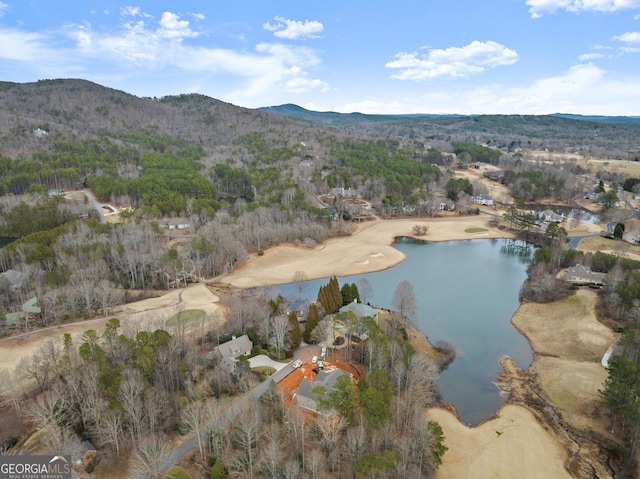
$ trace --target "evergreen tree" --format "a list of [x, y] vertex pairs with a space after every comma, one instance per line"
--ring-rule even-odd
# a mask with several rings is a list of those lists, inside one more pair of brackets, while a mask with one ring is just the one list
[[228, 474], [225, 468], [222, 463], [218, 460], [217, 459], [212, 468], [210, 476], [211, 479], [228, 479]]
[[340, 291], [340, 287], [337, 279], [335, 276], [330, 279], [330, 287], [333, 304], [334, 308], [333, 313], [337, 312], [342, 305], [343, 301], [342, 295]]
[[360, 294], [356, 283], [351, 283], [351, 292], [352, 298], [358, 302], [359, 304], [361, 301]]
[[386, 422], [390, 420], [392, 416], [391, 407], [391, 400], [393, 396], [393, 388], [385, 372], [378, 368], [374, 368], [369, 375], [367, 379], [359, 381], [360, 395], [360, 403], [363, 415], [374, 429], [378, 429]]
[[618, 239], [622, 239], [625, 231], [625, 227], [624, 223], [617, 223], [614, 228], [613, 233], [614, 238]]
[[342, 306], [347, 305], [353, 301], [352, 295], [351, 288], [349, 283], [345, 283], [342, 287], [341, 290], [342, 302]]
[[311, 342], [311, 334], [313, 330], [318, 324], [320, 320], [317, 305], [314, 303], [312, 303], [309, 308], [305, 329], [303, 336], [305, 343], [310, 344]]
[[292, 350], [300, 346], [302, 339], [302, 334], [300, 326], [297, 315], [293, 310], [288, 316], [289, 326], [289, 332], [290, 344]]
[[361, 302], [359, 292], [356, 283], [345, 283], [341, 289], [341, 292], [343, 300], [343, 305], [346, 305], [355, 301]]
[[448, 449], [445, 445], [445, 437], [442, 428], [438, 422], [430, 420], [427, 425], [427, 435], [429, 446], [429, 462], [432, 469], [437, 469], [442, 463], [442, 458]]
[[343, 304], [343, 298], [337, 278], [335, 276], [330, 279], [328, 284], [320, 287], [318, 297], [318, 301], [321, 303], [326, 314], [331, 314], [336, 313]]
[[329, 312], [330, 306], [329, 299], [327, 294], [327, 290], [326, 286], [322, 285], [324, 286], [320, 286], [318, 296], [318, 301], [322, 306], [325, 312]]

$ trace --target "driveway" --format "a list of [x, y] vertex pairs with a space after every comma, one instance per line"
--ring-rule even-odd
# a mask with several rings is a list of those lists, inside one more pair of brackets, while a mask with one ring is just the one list
[[260, 367], [272, 367], [278, 371], [285, 367], [291, 363], [285, 363], [277, 362], [265, 355], [258, 355], [249, 359], [250, 366], [251, 368]]

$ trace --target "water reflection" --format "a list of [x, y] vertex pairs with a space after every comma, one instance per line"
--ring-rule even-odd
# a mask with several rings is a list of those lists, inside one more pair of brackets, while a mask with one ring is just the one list
[[[433, 343], [444, 340], [456, 349], [456, 360], [442, 373], [440, 388], [443, 400], [454, 405], [463, 421], [472, 424], [478, 424], [491, 415], [505, 400], [495, 385], [495, 376], [501, 372], [499, 362], [502, 357], [509, 356], [522, 368], [528, 368], [532, 360], [532, 352], [527, 340], [510, 324], [510, 318], [519, 306], [519, 291], [526, 277], [526, 271], [534, 248], [524, 242], [501, 239], [429, 243], [401, 240], [394, 245], [407, 256], [406, 260], [391, 269], [375, 273], [339, 278], [340, 284], [355, 282], [365, 276], [373, 288], [372, 305], [391, 309], [394, 290], [401, 281], [406, 280], [413, 285], [418, 305], [418, 314], [414, 320], [415, 326]], [[304, 298], [316, 299], [320, 285], [327, 284], [327, 279], [306, 282]], [[297, 298], [300, 294], [295, 284], [274, 287], [287, 298]]]

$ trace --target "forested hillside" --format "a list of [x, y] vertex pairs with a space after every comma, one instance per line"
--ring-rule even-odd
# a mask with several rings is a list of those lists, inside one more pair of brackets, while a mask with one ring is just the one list
[[[22, 281], [13, 285], [0, 281], [1, 312], [15, 312], [25, 300], [37, 294], [44, 307], [41, 321], [46, 324], [105, 309], [108, 302], [124, 300], [124, 289], [166, 288], [190, 277], [212, 277], [239, 266], [251, 253], [258, 253], [270, 245], [284, 241], [310, 246], [331, 236], [349, 233], [351, 217], [365, 213], [435, 215], [445, 200], [457, 201], [457, 213], [473, 212], [470, 196], [489, 193], [485, 185], [457, 177], [452, 167], [480, 161], [504, 168], [503, 184], [526, 202], [549, 196], [566, 200], [582, 192], [576, 164], [560, 166], [521, 161], [522, 151], [554, 142], [574, 149], [601, 148], [613, 155], [640, 126], [596, 123], [553, 117], [443, 117], [413, 116], [395, 117], [352, 115], [358, 122], [339, 128], [238, 107], [196, 94], [143, 99], [82, 80], [48, 80], [25, 84], [1, 83], [0, 93], [0, 236], [19, 238], [0, 254], [0, 269], [19, 271]], [[100, 224], [78, 218], [102, 219], [83, 196], [61, 199], [60, 191], [91, 189], [100, 202], [126, 206], [119, 224]], [[184, 225], [187, 236], [169, 245], [163, 229], [171, 221]], [[324, 205], [318, 199], [335, 189], [358, 193], [359, 205], [334, 193]], [[102, 286], [91, 291], [84, 287], [88, 282]], [[288, 106], [288, 110], [300, 113], [301, 109]]]
[[356, 131], [387, 137], [405, 138], [428, 142], [468, 141], [492, 146], [511, 151], [522, 149], [545, 149], [624, 159], [639, 159], [640, 153], [636, 139], [640, 130], [640, 122], [637, 117], [582, 117], [574, 115], [393, 115], [340, 114], [333, 112], [313, 112], [294, 105], [283, 105], [264, 108], [260, 110], [309, 121], [319, 124], [340, 126]]

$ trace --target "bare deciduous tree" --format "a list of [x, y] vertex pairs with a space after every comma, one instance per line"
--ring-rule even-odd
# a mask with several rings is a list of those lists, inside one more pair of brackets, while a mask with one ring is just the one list
[[255, 459], [254, 454], [254, 450], [260, 443], [262, 436], [262, 423], [261, 412], [258, 405], [254, 404], [249, 404], [237, 418], [233, 433], [233, 441], [239, 448], [243, 450], [247, 458], [247, 463], [248, 473], [250, 478], [254, 478], [254, 465]]
[[427, 232], [429, 228], [428, 225], [424, 224], [417, 224], [413, 226], [413, 231], [416, 236], [424, 236]]
[[142, 375], [139, 370], [127, 369], [124, 373], [125, 378], [120, 385], [120, 391], [119, 398], [124, 410], [126, 419], [129, 425], [129, 429], [132, 440], [136, 443], [141, 442], [145, 429], [144, 425], [148, 424], [144, 404], [144, 392], [145, 386], [143, 382]]
[[281, 358], [281, 351], [285, 348], [289, 332], [289, 322], [287, 317], [283, 316], [277, 316], [271, 321], [270, 334], [271, 342], [275, 350], [277, 356]]
[[169, 448], [169, 441], [165, 436], [158, 434], [154, 434], [149, 436], [139, 444], [131, 459], [132, 469], [138, 471], [141, 476], [155, 479], [160, 475], [161, 469], [161, 465], [160, 460], [167, 452]]
[[373, 296], [373, 289], [371, 283], [365, 278], [361, 278], [357, 284], [358, 290], [360, 297], [362, 303], [367, 304], [372, 300]]
[[191, 431], [195, 431], [198, 443], [198, 448], [202, 459], [205, 460], [205, 454], [203, 440], [203, 427], [208, 419], [207, 414], [208, 411], [205, 405], [200, 401], [194, 401], [184, 408], [181, 415], [183, 424]]
[[324, 318], [326, 319], [321, 320], [313, 330], [311, 334], [311, 338], [313, 342], [317, 343], [332, 344], [334, 339], [333, 324], [333, 320], [329, 318]]
[[285, 430], [294, 441], [297, 455], [301, 456], [301, 462], [303, 469], [305, 466], [305, 444], [308, 433], [308, 427], [304, 415], [299, 408], [288, 408], [285, 413]]
[[308, 285], [304, 283], [308, 280], [306, 273], [303, 271], [296, 271], [293, 277], [293, 281], [295, 284], [298, 291], [298, 297], [302, 299], [302, 295]]
[[340, 465], [341, 448], [337, 446], [343, 430], [347, 427], [347, 422], [344, 417], [337, 413], [332, 413], [320, 416], [317, 423], [319, 429], [321, 433], [321, 443], [329, 458], [329, 461], [332, 471], [339, 469]]
[[326, 465], [326, 459], [324, 454], [317, 448], [313, 448], [307, 456], [308, 458], [305, 465], [311, 479], [318, 479], [321, 475], [325, 469]]
[[417, 303], [412, 284], [409, 281], [403, 280], [397, 286], [393, 296], [392, 302], [394, 306], [402, 316], [411, 319], [415, 317], [417, 313]]
[[282, 439], [280, 431], [276, 428], [272, 427], [265, 442], [260, 449], [260, 462], [262, 466], [263, 472], [267, 477], [275, 478], [280, 476], [284, 454], [282, 447]]

